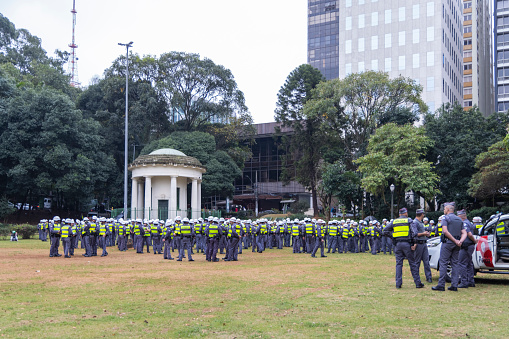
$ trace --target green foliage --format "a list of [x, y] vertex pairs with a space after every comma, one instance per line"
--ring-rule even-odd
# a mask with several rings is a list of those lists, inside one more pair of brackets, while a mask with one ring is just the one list
[[31, 239], [34, 235], [38, 233], [38, 229], [36, 225], [24, 224], [17, 225], [9, 224], [0, 224], [0, 237], [3, 237], [9, 239], [12, 231], [16, 231], [18, 234], [18, 239]]
[[478, 209], [473, 210], [467, 213], [470, 220], [472, 220], [472, 218], [476, 216], [480, 216], [484, 222], [491, 218], [489, 217], [498, 213], [509, 213], [509, 205], [504, 205], [506, 206], [498, 207], [491, 207], [485, 206]]
[[296, 201], [289, 206], [289, 211], [293, 214], [301, 214], [308, 210], [309, 208], [309, 203], [307, 203], [303, 201]]
[[427, 159], [435, 165], [435, 171], [440, 179], [438, 187], [441, 193], [437, 197], [439, 204], [448, 201], [456, 201], [460, 207], [474, 200], [468, 194], [468, 184], [476, 170], [474, 166], [476, 157], [480, 153], [487, 151], [488, 147], [501, 139], [507, 134], [505, 129], [509, 121], [509, 115], [505, 113], [495, 113], [486, 119], [476, 107], [466, 111], [458, 104], [453, 106], [448, 104], [442, 107], [434, 114], [426, 114], [425, 119], [426, 136], [435, 141], [435, 145], [428, 154]]
[[338, 198], [339, 203], [344, 206], [349, 210], [354, 206], [360, 206], [362, 202], [362, 196], [363, 192], [360, 185], [361, 183], [360, 176], [356, 173], [352, 171], [348, 171], [342, 161], [337, 161], [333, 163], [325, 165], [322, 173], [321, 190], [325, 193]]
[[320, 119], [328, 140], [336, 140], [344, 151], [344, 162], [348, 170], [355, 170], [354, 160], [365, 154], [368, 139], [380, 125], [393, 121], [402, 124], [414, 121], [417, 113], [426, 111], [427, 107], [420, 97], [422, 87], [409, 78], [399, 77], [390, 79], [388, 73], [369, 71], [361, 73], [353, 73], [343, 79], [336, 79], [321, 83], [314, 91], [313, 99], [306, 104], [304, 111], [307, 117]]
[[319, 179], [319, 162], [321, 159], [321, 150], [324, 145], [320, 142], [323, 140], [318, 119], [304, 115], [303, 107], [311, 97], [311, 92], [320, 82], [325, 80], [320, 71], [309, 65], [305, 64], [298, 67], [290, 73], [278, 94], [278, 99], [275, 114], [275, 120], [280, 123], [282, 128], [289, 127], [294, 131], [291, 136], [283, 138], [284, 145], [289, 149], [289, 153], [284, 157], [283, 162], [284, 163], [282, 177], [283, 181], [287, 182], [294, 179], [309, 189], [312, 193], [313, 205], [315, 210], [313, 214], [318, 215], [317, 192], [317, 187]]
[[468, 192], [471, 196], [484, 199], [505, 193], [509, 187], [509, 153], [506, 148], [503, 140], [502, 140], [490, 146], [487, 151], [477, 155], [475, 162], [475, 167], [480, 170], [473, 175], [469, 183], [469, 188]]
[[438, 177], [432, 170], [432, 164], [424, 159], [427, 152], [433, 145], [433, 141], [427, 137], [423, 128], [418, 128], [411, 125], [398, 126], [392, 122], [377, 129], [374, 135], [369, 139], [368, 154], [356, 161], [359, 166], [359, 171], [363, 174], [362, 185], [365, 190], [375, 195], [382, 195], [392, 183], [396, 186], [396, 197], [411, 190], [426, 198], [431, 198], [439, 192], [436, 188]]
[[9, 205], [9, 203], [6, 197], [4, 196], [0, 198], [0, 220], [4, 219], [7, 216], [15, 212], [16, 210], [17, 209]]

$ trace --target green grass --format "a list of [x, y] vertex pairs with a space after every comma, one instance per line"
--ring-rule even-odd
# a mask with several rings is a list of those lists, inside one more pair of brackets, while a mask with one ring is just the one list
[[[303, 338], [316, 337], [372, 337], [393, 338], [416, 337], [507, 337], [508, 290], [509, 276], [478, 276], [477, 287], [457, 292], [433, 292], [429, 283], [424, 290], [415, 289], [406, 263], [403, 288], [397, 291], [394, 286], [394, 257], [386, 255], [354, 254], [329, 254], [328, 258], [313, 258], [304, 254], [292, 254], [290, 249], [268, 250], [262, 254], [245, 251], [239, 258], [240, 262], [224, 263], [207, 263], [202, 254], [195, 254], [195, 262], [162, 260], [162, 256], [150, 254], [136, 255], [132, 250], [123, 254], [111, 247], [109, 257], [84, 258], [80, 248], [73, 259], [48, 258], [49, 244], [34, 240], [16, 242], [0, 241], [0, 337], [36, 337], [89, 338], [118, 336], [145, 337], [223, 337], [276, 338], [284, 336]], [[438, 272], [433, 271], [434, 285], [438, 278]]]

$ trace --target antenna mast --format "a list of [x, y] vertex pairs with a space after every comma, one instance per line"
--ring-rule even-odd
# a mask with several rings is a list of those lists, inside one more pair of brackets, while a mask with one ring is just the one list
[[72, 43], [68, 45], [71, 49], [71, 54], [69, 63], [68, 68], [68, 72], [70, 73], [71, 77], [70, 81], [70, 85], [74, 87], [79, 87], [80, 83], [78, 79], [78, 72], [77, 63], [78, 59], [76, 55], [76, 50], [78, 46], [76, 45], [75, 40], [76, 13], [75, 4], [75, 0], [73, 0], [73, 8], [71, 11], [73, 19], [72, 26]]

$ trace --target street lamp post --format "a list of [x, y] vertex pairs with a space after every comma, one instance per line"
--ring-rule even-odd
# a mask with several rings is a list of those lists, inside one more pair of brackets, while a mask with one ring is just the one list
[[257, 218], [258, 214], [258, 197], [257, 172], [255, 172], [255, 183], [253, 184], [252, 180], [246, 174], [245, 178], [249, 179], [254, 190], [255, 200], [255, 215]]
[[127, 210], [128, 174], [128, 79], [129, 75], [128, 66], [128, 56], [129, 48], [132, 47], [133, 42], [132, 41], [126, 44], [118, 43], [118, 45], [126, 47], [126, 77], [125, 100], [125, 131], [124, 150], [125, 154], [124, 159], [124, 195], [123, 214], [123, 218], [127, 220]]
[[393, 184], [390, 185], [391, 197], [391, 219], [394, 219], [393, 207], [394, 207], [393, 199], [395, 187], [395, 185]]

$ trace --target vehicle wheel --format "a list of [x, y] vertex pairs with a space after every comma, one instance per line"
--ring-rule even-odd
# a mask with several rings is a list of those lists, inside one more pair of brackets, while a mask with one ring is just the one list
[[452, 278], [452, 267], [449, 262], [447, 266], [447, 272], [446, 281], [447, 283], [451, 283], [452, 281], [451, 276]]

